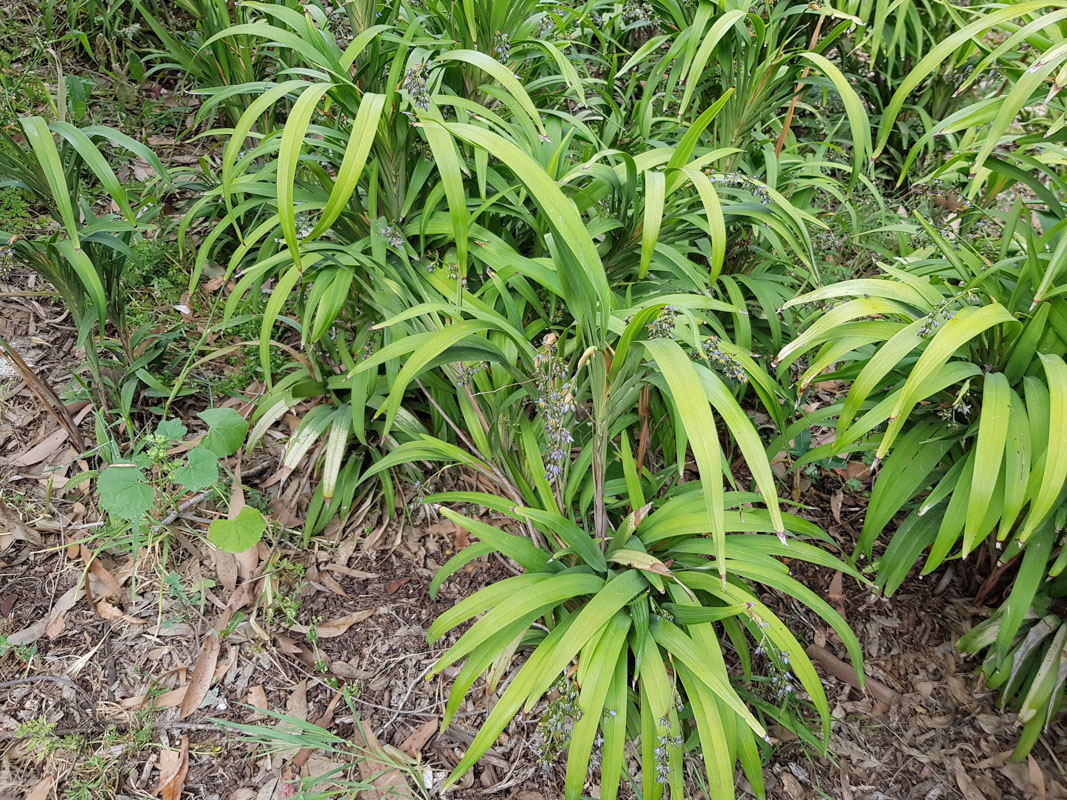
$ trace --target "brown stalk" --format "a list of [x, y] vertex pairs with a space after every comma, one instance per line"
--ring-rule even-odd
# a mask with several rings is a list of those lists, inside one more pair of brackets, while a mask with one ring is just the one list
[[[775, 152], [776, 157], [780, 156], [794, 116], [795, 110], [802, 88], [802, 81], [810, 74], [811, 68], [805, 67], [795, 88], [795, 93], [791, 101], [781, 133], [776, 143]], [[822, 26], [826, 16], [820, 15], [807, 49], [812, 51], [817, 43], [820, 35]]]
[[0, 336], [0, 353], [11, 365], [45, 408], [66, 431], [71, 442], [80, 453], [87, 449], [85, 444], [71, 414], [45, 379], [36, 374], [18, 352], [4, 338]]

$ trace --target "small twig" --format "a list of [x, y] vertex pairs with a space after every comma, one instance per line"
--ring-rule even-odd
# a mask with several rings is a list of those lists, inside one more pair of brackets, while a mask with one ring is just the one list
[[35, 675], [0, 683], [0, 689], [12, 688], [23, 685], [28, 685], [40, 682], [47, 682], [70, 687], [82, 696], [86, 702], [88, 710], [92, 713], [94, 723], [100, 723], [95, 702], [90, 694], [68, 678], [60, 676], [42, 675]]
[[[184, 512], [195, 507], [213, 495], [217, 487], [212, 487], [181, 503], [176, 510], [172, 511], [151, 530], [152, 536], [158, 533], [165, 527], [171, 524], [181, 517]], [[244, 478], [253, 477], [267, 470], [271, 462], [265, 461], [246, 471], [243, 476]]]
[[377, 730], [376, 736], [380, 739], [388, 728], [395, 722], [402, 712], [404, 706], [414, 690], [415, 685], [427, 675], [433, 667], [436, 662], [431, 662], [409, 685], [405, 694], [397, 705], [392, 717]]
[[[176, 722], [148, 722], [141, 724], [121, 720], [113, 721], [98, 720], [91, 727], [98, 729], [104, 729], [111, 726], [121, 730], [139, 729], [150, 727], [156, 730], [199, 731], [209, 731], [224, 732], [223, 728], [217, 724]], [[86, 726], [58, 728], [52, 730], [51, 735], [58, 737], [74, 735], [84, 736], [86, 732]], [[0, 731], [0, 740], [9, 740], [25, 738], [32, 734], [23, 734], [19, 731]]]
[[865, 691], [879, 703], [887, 708], [899, 701], [899, 694], [894, 690], [878, 680], [867, 675], [863, 676], [861, 685], [861, 679], [850, 665], [835, 656], [826, 649], [812, 643], [806, 650], [807, 655], [822, 666], [835, 678], [859, 691]]
[[0, 354], [8, 361], [51, 416], [66, 430], [71, 443], [79, 453], [87, 449], [71, 413], [60, 399], [47, 381], [36, 373], [27, 363], [15, 348], [10, 345], [4, 338], [0, 336]]

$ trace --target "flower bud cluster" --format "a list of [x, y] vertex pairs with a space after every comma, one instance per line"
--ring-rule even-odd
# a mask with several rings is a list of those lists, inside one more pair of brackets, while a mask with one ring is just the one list
[[385, 224], [380, 229], [381, 236], [385, 239], [387, 244], [391, 247], [398, 250], [403, 250], [404, 246], [404, 239], [402, 234], [398, 228], [392, 225]]
[[684, 744], [684, 737], [678, 732], [672, 735], [672, 723], [668, 714], [658, 720], [658, 724], [663, 730], [657, 737], [656, 745], [653, 749], [656, 775], [655, 779], [658, 784], [668, 787], [670, 780], [670, 749], [681, 749]]
[[947, 423], [948, 427], [955, 429], [959, 427], [962, 422], [957, 417], [962, 418], [965, 423], [972, 410], [972, 406], [965, 401], [967, 395], [967, 391], [962, 391], [954, 400], [950, 405], [943, 406], [936, 411], [938, 417]]
[[779, 649], [765, 634], [754, 652], [756, 656], [765, 656], [773, 673], [770, 678], [770, 688], [772, 696], [782, 703], [796, 697], [796, 686], [790, 665], [790, 656], [788, 651]]
[[417, 479], [411, 484], [412, 493], [411, 498], [406, 505], [409, 512], [414, 511], [424, 504], [426, 496], [433, 492], [433, 486], [428, 482]]
[[918, 335], [923, 338], [927, 338], [937, 332], [941, 325], [954, 318], [955, 314], [951, 307], [951, 303], [957, 298], [945, 298], [938, 304], [937, 308], [926, 316], [924, 324], [918, 329]]
[[413, 104], [424, 111], [430, 108], [430, 95], [425, 78], [428, 71], [428, 64], [424, 62], [416, 64], [405, 72], [404, 88], [411, 98]]
[[622, 12], [623, 18], [627, 22], [650, 21], [655, 17], [655, 11], [651, 4], [645, 0], [627, 0]]
[[[295, 218], [296, 235], [298, 239], [302, 240], [307, 238], [311, 233], [313, 229], [310, 216], [306, 214], [298, 214]], [[274, 238], [275, 243], [282, 244], [286, 243], [284, 237]]]
[[673, 338], [677, 311], [675, 307], [667, 305], [663, 307], [658, 317], [647, 325], [647, 331], [650, 339], [661, 338]]
[[704, 340], [702, 347], [703, 353], [712, 366], [716, 367], [724, 376], [745, 385], [749, 382], [749, 378], [742, 364], [732, 355], [719, 348], [720, 340], [718, 336], [712, 336]]
[[488, 363], [484, 362], [474, 362], [472, 363], [464, 363], [459, 366], [458, 371], [457, 380], [461, 386], [470, 386], [474, 378], [478, 373], [487, 371], [489, 367]]
[[9, 243], [0, 247], [0, 277], [7, 275], [11, 270], [15, 264], [14, 249]]
[[578, 690], [574, 680], [563, 676], [556, 684], [556, 697], [550, 702], [543, 715], [531, 743], [535, 753], [543, 765], [550, 766], [569, 744], [573, 731], [574, 723], [582, 717], [578, 702]]
[[510, 59], [511, 51], [511, 42], [508, 34], [497, 31], [494, 38], [493, 46], [493, 50], [498, 61], [502, 62], [506, 62]]
[[968, 232], [969, 237], [972, 241], [978, 239], [985, 239], [995, 237], [999, 235], [1001, 229], [993, 219], [988, 217], [983, 216], [974, 222], [971, 226]]
[[571, 447], [574, 440], [568, 424], [577, 407], [574, 395], [575, 387], [572, 380], [567, 380], [566, 369], [557, 352], [555, 334], [547, 334], [534, 360], [535, 373], [534, 380], [537, 396], [535, 404], [543, 423], [547, 444], [545, 456], [546, 466], [546, 478], [553, 480], [562, 476], [565, 466], [569, 462]]
[[732, 188], [744, 188], [751, 192], [762, 205], [766, 207], [770, 202], [769, 192], [766, 186], [748, 177], [736, 172], [728, 173], [714, 173], [706, 171], [712, 183], [718, 184]]

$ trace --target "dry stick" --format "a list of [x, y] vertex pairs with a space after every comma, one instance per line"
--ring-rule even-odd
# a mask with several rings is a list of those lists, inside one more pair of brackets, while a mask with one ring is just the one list
[[[810, 73], [812, 67], [805, 67], [795, 88], [795, 93], [790, 104], [782, 130], [776, 143], [775, 152], [776, 157], [780, 156], [786, 137], [789, 132], [802, 87], [802, 82]], [[813, 51], [820, 35], [822, 26], [826, 16], [821, 14], [809, 43], [808, 51]]]
[[19, 374], [38, 400], [66, 431], [72, 443], [79, 452], [84, 452], [87, 448], [69, 411], [46, 381], [34, 372], [21, 356], [4, 338], [0, 336], [0, 353]]
[[422, 671], [408, 687], [407, 691], [403, 697], [397, 705], [392, 717], [378, 729], [376, 736], [381, 737], [388, 728], [395, 722], [402, 712], [403, 708], [414, 689], [416, 684], [426, 676], [434, 666], [436, 662], [433, 662]]
[[[457, 434], [474, 454], [483, 460], [493, 472], [497, 483], [506, 490], [511, 500], [521, 506], [525, 504], [519, 493], [507, 480], [478, 449], [471, 439], [459, 428], [432, 396], [420, 380], [416, 379], [416, 383], [429, 401], [447, 423]], [[544, 549], [545, 543], [540, 533], [528, 519], [526, 525], [530, 537], [538, 547]]]
[[824, 648], [813, 644], [808, 647], [805, 652], [812, 659], [818, 662], [835, 678], [858, 690], [866, 690], [877, 702], [890, 706], [897, 701], [899, 696], [897, 692], [883, 683], [869, 676], [864, 675], [864, 685], [861, 689], [859, 678], [851, 666], [838, 658]]
[[[152, 536], [181, 517], [184, 512], [198, 505], [212, 495], [217, 487], [213, 487], [182, 503], [177, 509], [171, 512], [150, 531]], [[265, 461], [244, 473], [243, 478], [254, 477], [263, 472], [271, 465], [271, 461]]]

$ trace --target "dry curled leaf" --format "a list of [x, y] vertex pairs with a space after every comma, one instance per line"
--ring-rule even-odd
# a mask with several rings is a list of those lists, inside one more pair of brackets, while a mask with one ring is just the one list
[[[316, 625], [316, 632], [319, 638], [336, 638], [347, 632], [351, 626], [364, 622], [378, 612], [378, 608], [372, 608], [359, 611]], [[310, 626], [300, 625], [294, 625], [289, 629], [306, 635], [310, 630]]]
[[210, 687], [214, 674], [221, 646], [220, 640], [214, 631], [209, 631], [205, 636], [204, 645], [194, 665], [192, 677], [181, 703], [179, 719], [184, 719], [196, 710], [204, 700]]
[[419, 754], [433, 736], [438, 732], [439, 726], [439, 719], [435, 717], [428, 720], [413, 731], [404, 741], [400, 746], [400, 750], [412, 758], [417, 758]]
[[189, 740], [187, 736], [182, 739], [180, 750], [162, 749], [159, 755], [159, 783], [155, 793], [163, 800], [180, 800], [181, 795], [188, 772], [189, 750]]

